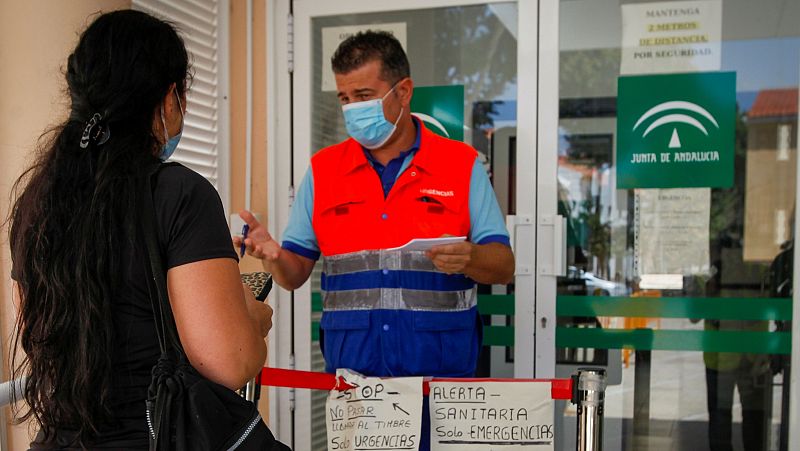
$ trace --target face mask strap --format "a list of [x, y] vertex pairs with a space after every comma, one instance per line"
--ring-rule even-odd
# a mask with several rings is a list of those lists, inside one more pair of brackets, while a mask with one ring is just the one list
[[396, 82], [391, 88], [381, 99], [382, 100], [384, 100], [391, 92], [395, 90], [395, 89], [401, 82], [405, 80], [405, 78], [402, 78], [402, 79]]
[[174, 90], [175, 95], [179, 106], [179, 111], [181, 115], [182, 119], [182, 122], [180, 134], [183, 130], [183, 124], [185, 117], [183, 111], [182, 103], [180, 99], [180, 97], [177, 92], [177, 90]]
[[381, 101], [385, 100], [386, 97], [391, 93], [392, 93], [397, 85], [397, 83], [391, 87], [389, 91], [383, 96], [381, 97]]
[[[160, 116], [162, 123], [164, 133], [165, 143], [167, 143], [170, 138], [168, 134], [167, 126], [165, 120], [164, 112], [164, 108], [163, 103], [160, 107]], [[182, 105], [180, 98], [177, 93], [177, 89], [172, 91], [174, 92], [179, 106], [179, 110], [182, 117], [182, 123], [184, 117]], [[178, 133], [181, 133], [183, 128], [183, 123], [181, 126], [181, 131]]]
[[[392, 87], [381, 99], [382, 102], [397, 86], [397, 85], [405, 79], [401, 79], [401, 80], [394, 84]], [[393, 125], [396, 129], [397, 124], [402, 116], [404, 108], [401, 105], [401, 111], [398, 116], [396, 120], [394, 121]]]
[[400, 119], [402, 116], [404, 109], [401, 105], [401, 110], [396, 120], [393, 124], [393, 125], [396, 129], [397, 124], [398, 124]]
[[161, 105], [160, 106], [160, 116], [162, 124], [164, 136], [164, 143], [168, 142], [169, 138], [166, 124], [165, 120], [163, 104]]

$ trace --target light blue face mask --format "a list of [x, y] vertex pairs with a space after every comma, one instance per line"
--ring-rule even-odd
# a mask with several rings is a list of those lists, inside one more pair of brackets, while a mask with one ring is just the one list
[[395, 131], [403, 111], [402, 109], [395, 123], [388, 122], [384, 116], [382, 102], [396, 87], [396, 83], [382, 98], [343, 105], [342, 110], [344, 115], [346, 128], [349, 135], [367, 149], [375, 149], [380, 147], [388, 141]]
[[184, 119], [181, 101], [176, 91], [172, 91], [175, 92], [182, 118], [181, 128], [178, 134], [171, 138], [169, 137], [164, 116], [163, 104], [161, 107], [160, 113], [164, 132], [165, 143], [163, 144], [159, 158], [161, 161], [165, 161], [170, 158], [176, 149], [181, 138], [184, 125]]

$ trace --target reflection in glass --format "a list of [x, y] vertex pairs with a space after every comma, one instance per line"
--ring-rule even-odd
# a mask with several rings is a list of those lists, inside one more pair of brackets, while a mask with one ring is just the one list
[[[788, 366], [788, 346], [767, 346], [767, 340], [780, 334], [781, 343], [788, 343], [791, 286], [798, 124], [798, 86], [800, 82], [800, 11], [777, 1], [758, 2], [758, 15], [770, 23], [754, 21], [753, 3], [737, 0], [723, 1], [721, 71], [735, 71], [737, 76], [733, 187], [710, 190], [707, 250], [708, 270], [682, 273], [671, 288], [648, 289], [637, 270], [637, 231], [643, 190], [616, 190], [616, 101], [621, 59], [621, 4], [638, 2], [563, 0], [560, 4], [559, 122], [558, 135], [558, 210], [567, 219], [568, 275], [558, 280], [559, 310], [570, 311], [576, 303], [592, 302], [597, 311], [615, 312], [588, 317], [562, 315], [557, 322], [565, 330], [580, 328], [599, 329], [598, 341], [572, 341], [558, 351], [559, 364], [587, 363], [621, 367], [621, 382], [607, 390], [605, 449], [701, 450], [706, 449], [787, 450]], [[571, 431], [574, 412], [567, 406], [560, 449], [575, 449]], [[616, 358], [610, 352], [623, 346], [602, 344], [603, 339], [613, 341], [613, 333], [630, 333], [629, 345]], [[692, 2], [676, 2], [668, 6], [691, 6]], [[662, 339], [644, 340], [645, 332]], [[623, 311], [638, 308], [636, 315]]]

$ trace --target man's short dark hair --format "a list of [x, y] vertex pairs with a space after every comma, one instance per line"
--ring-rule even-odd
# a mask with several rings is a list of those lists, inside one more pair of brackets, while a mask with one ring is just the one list
[[337, 74], [346, 74], [358, 68], [371, 61], [376, 60], [382, 62], [381, 79], [394, 84], [402, 79], [410, 76], [410, 71], [408, 59], [399, 41], [389, 32], [368, 30], [363, 32], [359, 32], [345, 39], [337, 48], [331, 60], [333, 72]]

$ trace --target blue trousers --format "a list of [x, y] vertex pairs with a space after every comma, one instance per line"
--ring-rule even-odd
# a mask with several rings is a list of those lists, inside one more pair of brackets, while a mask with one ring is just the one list
[[423, 396], [423, 400], [422, 423], [421, 431], [420, 444], [419, 451], [430, 451], [430, 422], [429, 405], [429, 401], [428, 396]]

